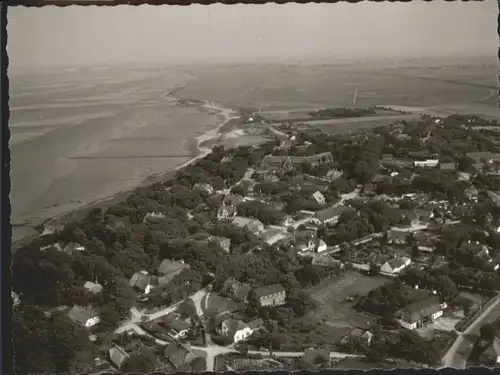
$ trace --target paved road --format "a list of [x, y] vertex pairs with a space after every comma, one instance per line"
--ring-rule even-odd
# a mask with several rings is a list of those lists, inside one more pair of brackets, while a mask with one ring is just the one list
[[464, 335], [475, 335], [479, 336], [479, 328], [484, 324], [492, 322], [500, 316], [500, 298], [497, 297], [497, 300], [490, 306], [462, 333], [458, 333], [458, 337], [443, 358], [442, 363], [442, 367], [451, 367], [461, 369], [466, 368], [467, 363], [467, 359], [472, 349], [473, 344], [467, 341], [464, 337]]
[[[144, 317], [149, 321], [169, 314], [175, 311], [178, 305], [184, 301], [179, 301], [179, 302], [164, 308], [154, 313], [147, 314], [138, 310], [134, 307], [131, 308], [131, 319], [124, 322], [115, 330], [115, 333], [121, 333], [127, 331], [131, 329], [136, 331], [137, 323], [141, 322]], [[195, 306], [199, 306], [202, 299], [208, 291], [204, 289], [198, 291], [189, 297], [194, 302]], [[197, 308], [198, 313], [198, 307]]]
[[[190, 348], [203, 351], [207, 354], [206, 362], [207, 360], [207, 371], [214, 371], [215, 359], [217, 355], [232, 353], [238, 352], [235, 350], [233, 345], [226, 347], [217, 346], [213, 345], [214, 346], [202, 347], [193, 346]], [[336, 352], [330, 352], [330, 358], [334, 359], [351, 358], [355, 358], [364, 357], [361, 355], [344, 353]], [[276, 357], [300, 357], [304, 355], [304, 352], [288, 352], [274, 351], [272, 355]], [[270, 356], [271, 354], [269, 351], [261, 350], [263, 351], [248, 351], [248, 354], [254, 355], [259, 354], [263, 356]]]

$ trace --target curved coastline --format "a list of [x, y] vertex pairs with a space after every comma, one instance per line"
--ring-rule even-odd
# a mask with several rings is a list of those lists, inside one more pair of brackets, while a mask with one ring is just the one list
[[[51, 226], [58, 227], [69, 221], [82, 218], [91, 210], [97, 208], [104, 208], [114, 203], [125, 200], [136, 188], [150, 185], [157, 182], [162, 182], [174, 177], [176, 172], [180, 169], [184, 168], [211, 153], [211, 145], [221, 137], [228, 131], [241, 123], [242, 115], [236, 110], [220, 106], [207, 100], [200, 100], [196, 99], [192, 100], [178, 99], [173, 96], [173, 91], [166, 95], [181, 105], [185, 105], [195, 107], [202, 111], [208, 111], [220, 117], [221, 121], [216, 127], [205, 131], [201, 134], [193, 138], [188, 138], [184, 140], [187, 153], [192, 155], [190, 158], [179, 165], [167, 170], [163, 172], [153, 174], [147, 177], [133, 188], [121, 191], [107, 197], [89, 202], [61, 213], [49, 219], [24, 225], [34, 229], [47, 225]], [[11, 241], [13, 249], [17, 248], [39, 236], [40, 232], [32, 235], [26, 235]], [[180, 90], [174, 90], [175, 93]]]

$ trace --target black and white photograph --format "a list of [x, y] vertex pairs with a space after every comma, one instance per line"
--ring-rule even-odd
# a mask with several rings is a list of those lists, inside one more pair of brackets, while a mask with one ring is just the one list
[[12, 336], [15, 374], [55, 373], [95, 375], [108, 373], [292, 371], [500, 367], [500, 145], [498, 1], [435, 1], [396, 2], [249, 4], [28, 7], [9, 5], [7, 30], [10, 181]]

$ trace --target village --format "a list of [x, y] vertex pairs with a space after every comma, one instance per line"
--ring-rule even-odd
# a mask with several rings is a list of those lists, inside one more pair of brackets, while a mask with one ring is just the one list
[[[268, 127], [276, 138], [271, 142], [234, 151], [215, 146], [210, 160], [225, 168], [239, 157], [249, 159], [248, 166], [227, 172], [231, 177], [198, 178], [202, 163], [161, 189], [172, 199], [187, 201], [192, 193], [202, 197], [185, 210], [185, 223], [197, 223], [189, 233], [182, 230], [170, 215], [153, 206], [133, 223], [138, 228], [151, 228], [141, 238], [150, 251], [165, 255], [144, 267], [119, 261], [129, 269], [125, 287], [134, 292], [120, 320], [101, 328], [105, 319], [95, 306], [104, 298], [124, 298], [119, 291], [108, 292], [113, 283], [95, 274], [83, 283], [87, 303], [49, 310], [63, 311], [76, 324], [84, 328], [97, 351], [93, 373], [147, 369], [151, 371], [232, 371], [316, 368], [374, 367], [461, 367], [470, 362], [491, 365], [500, 363], [496, 334], [500, 332], [499, 317], [500, 265], [500, 151], [497, 127], [482, 118], [460, 116], [410, 118], [356, 133], [331, 134], [324, 131], [325, 119], [336, 111], [301, 114], [300, 121], [263, 113], [249, 115], [245, 127]], [[48, 230], [40, 237], [40, 254], [56, 252], [79, 257], [89, 252], [90, 234], [82, 226], [64, 237]], [[111, 221], [104, 224], [116, 232], [132, 224], [119, 217], [117, 208]], [[12, 292], [18, 309], [27, 296]], [[490, 340], [485, 328], [478, 330], [483, 321], [495, 332]], [[270, 270], [269, 261], [276, 261], [280, 274]], [[163, 238], [161, 232], [168, 225], [173, 234]], [[147, 198], [136, 205], [151, 207]], [[145, 360], [154, 363], [154, 367], [143, 367]], [[321, 121], [321, 130], [314, 126], [314, 121]], [[116, 337], [110, 341], [110, 326]]]

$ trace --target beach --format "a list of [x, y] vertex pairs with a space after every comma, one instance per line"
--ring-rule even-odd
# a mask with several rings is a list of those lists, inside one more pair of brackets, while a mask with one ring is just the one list
[[383, 63], [367, 65], [362, 63], [348, 66], [327, 65], [323, 66], [251, 66], [190, 68], [134, 67], [110, 69], [86, 68], [27, 74], [20, 76], [10, 74], [10, 107], [11, 195], [13, 241], [37, 233], [34, 228], [50, 219], [74, 216], [73, 210], [120, 197], [139, 185], [169, 178], [175, 171], [205, 155], [218, 143], [228, 147], [257, 144], [266, 139], [260, 134], [248, 134], [252, 126], [242, 124], [239, 114], [250, 111], [283, 110], [302, 108], [320, 108], [350, 105], [356, 88], [358, 106], [377, 105], [423, 107], [448, 105], [452, 101], [498, 109], [490, 87], [496, 85], [497, 67], [480, 63], [447, 67], [448, 80], [434, 79], [432, 66], [387, 68]]
[[[212, 150], [207, 145], [219, 136], [219, 132], [227, 123], [240, 120], [237, 112], [203, 100], [192, 101], [188, 103], [177, 100], [169, 91], [183, 84], [177, 80], [152, 84], [148, 78], [139, 84], [141, 93], [132, 85], [129, 90], [116, 91], [118, 77], [114, 77], [114, 82], [109, 83], [109, 92], [104, 92], [102, 82], [92, 98], [89, 94], [80, 102], [76, 100], [69, 101], [69, 97], [81, 97], [83, 93], [73, 92], [70, 96], [67, 85], [50, 84], [53, 91], [52, 101], [44, 106], [42, 100], [37, 105], [29, 101], [37, 90], [25, 83], [25, 89], [14, 92], [11, 108], [11, 175], [12, 187], [10, 196], [12, 209], [13, 242], [36, 233], [36, 227], [47, 221], [64, 221], [78, 214], [74, 210], [118, 199], [137, 186], [169, 178], [179, 169], [203, 157]], [[47, 92], [47, 86], [38, 84], [37, 89]], [[88, 85], [87, 90], [92, 92], [92, 86]]]

